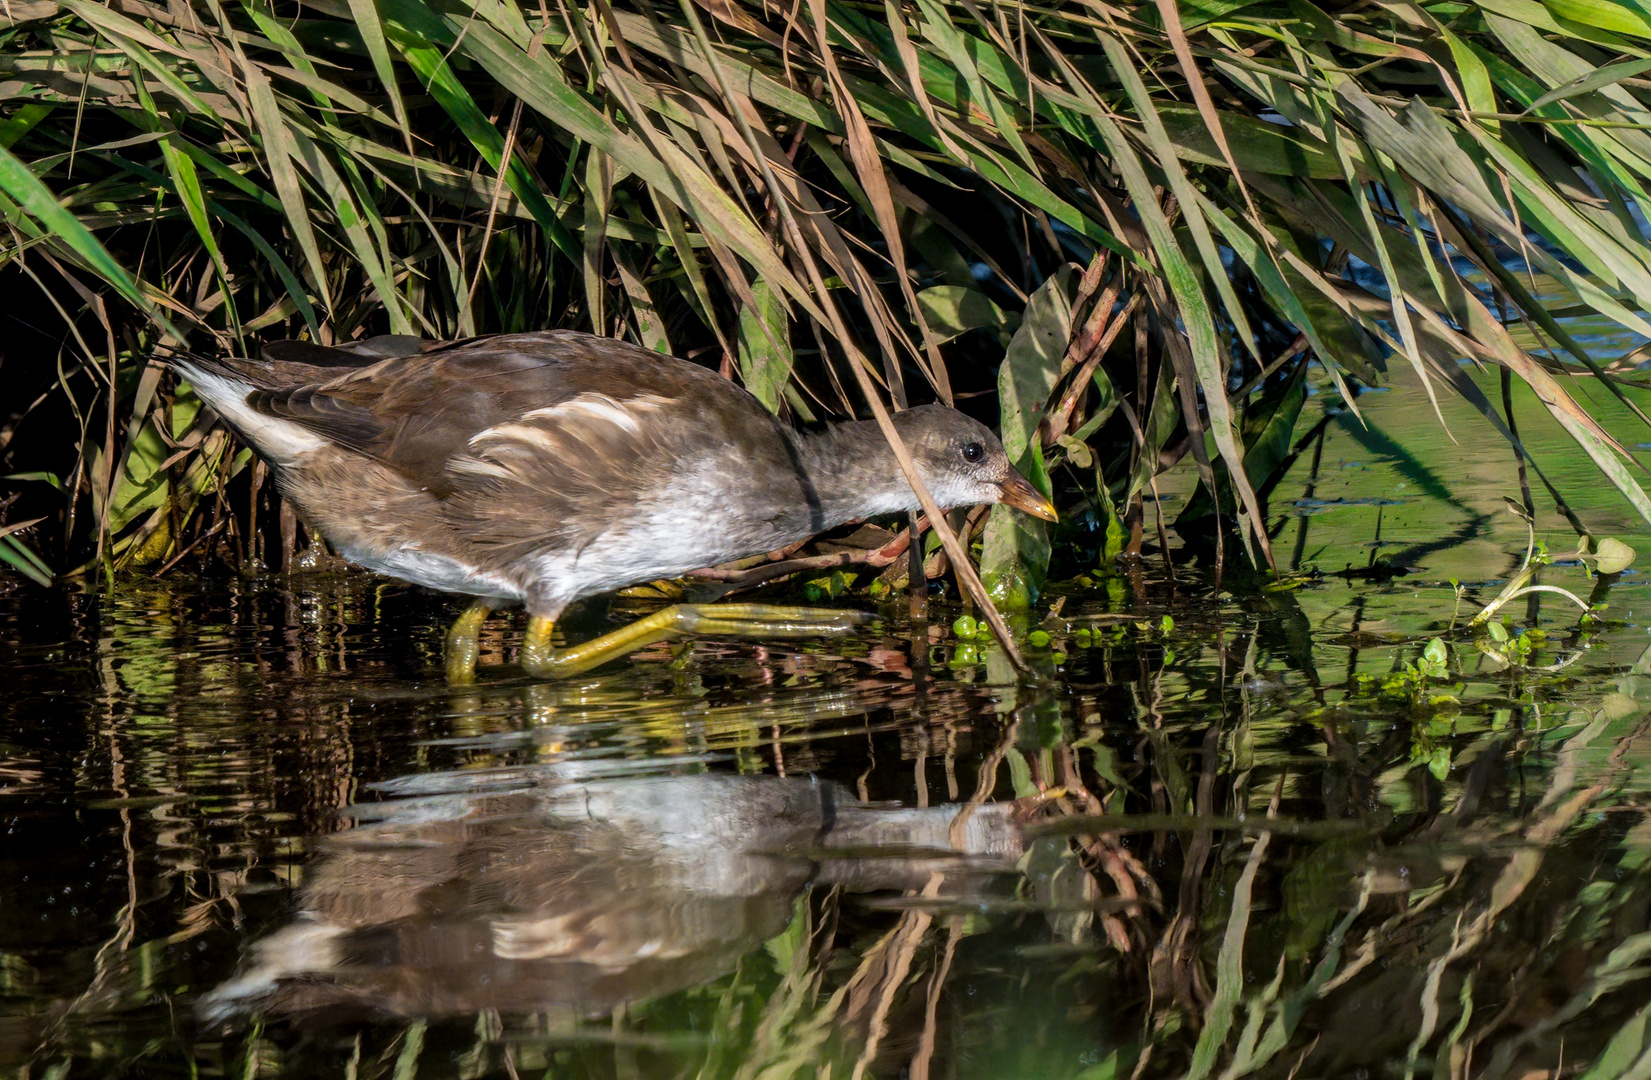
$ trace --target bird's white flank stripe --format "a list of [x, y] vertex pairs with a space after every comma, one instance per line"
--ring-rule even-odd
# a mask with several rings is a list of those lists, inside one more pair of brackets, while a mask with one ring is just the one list
[[666, 399], [653, 395], [640, 395], [621, 402], [607, 395], [598, 393], [585, 393], [556, 405], [530, 411], [523, 416], [522, 420], [548, 419], [552, 420], [571, 419], [578, 415], [605, 421], [621, 428], [632, 434], [640, 434], [640, 428], [634, 414], [657, 411], [660, 406], [666, 403]]

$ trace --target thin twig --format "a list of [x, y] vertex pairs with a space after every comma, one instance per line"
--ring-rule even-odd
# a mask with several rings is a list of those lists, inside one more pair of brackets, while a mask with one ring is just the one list
[[[909, 548], [910, 532], [904, 531], [884, 546], [785, 560], [745, 569], [725, 570], [713, 567], [691, 571], [688, 576], [726, 583], [738, 587], [745, 587], [763, 583], [789, 574], [848, 565], [867, 565], [877, 568], [888, 566]], [[920, 528], [926, 526], [926, 521], [919, 519]]]
[[1094, 373], [1118, 335], [1129, 322], [1141, 299], [1141, 293], [1135, 293], [1128, 301], [1116, 319], [1112, 320], [1089, 352], [1056, 409], [1051, 412], [1046, 421], [1046, 445], [1054, 442], [1070, 428], [1072, 416], [1082, 395]]

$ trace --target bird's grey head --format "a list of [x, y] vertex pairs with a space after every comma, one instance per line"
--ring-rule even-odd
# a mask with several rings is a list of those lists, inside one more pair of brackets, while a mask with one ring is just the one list
[[920, 477], [941, 508], [1003, 502], [1046, 520], [1056, 520], [1055, 508], [1013, 467], [999, 439], [983, 424], [951, 408], [939, 405], [928, 405], [902, 411], [893, 415], [897, 432], [910, 451]]

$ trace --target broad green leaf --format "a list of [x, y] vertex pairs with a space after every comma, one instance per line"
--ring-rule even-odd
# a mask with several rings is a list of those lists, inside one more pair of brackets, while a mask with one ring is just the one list
[[[1450, 49], [1465, 96], [1470, 108], [1480, 113], [1494, 113], [1497, 109], [1494, 89], [1488, 69], [1468, 43], [1445, 27], [1438, 25], [1437, 30]], [[1494, 134], [1500, 129], [1495, 121], [1484, 121]]]
[[973, 288], [976, 284], [969, 259], [965, 255], [959, 241], [943, 227], [931, 218], [913, 214], [908, 230], [912, 249], [946, 285]]
[[[1222, 125], [1235, 160], [1243, 171], [1332, 179], [1342, 178], [1341, 167], [1325, 145], [1314, 140], [1305, 131], [1234, 114], [1222, 114]], [[1153, 101], [1153, 110], [1178, 155], [1189, 162], [1220, 167], [1225, 165], [1213, 138], [1196, 110], [1188, 106]]]
[[1599, 542], [1594, 555], [1598, 572], [1605, 574], [1613, 574], [1622, 572], [1632, 565], [1636, 557], [1634, 549], [1621, 541], [1611, 537], [1607, 537]]
[[790, 379], [794, 362], [785, 308], [779, 296], [765, 280], [758, 278], [752, 287], [758, 306], [742, 308], [737, 329], [740, 372], [745, 386], [771, 412], [778, 413], [784, 389]]
[[1590, 27], [1618, 34], [1642, 38], [1651, 38], [1651, 20], [1631, 6], [1606, 0], [1543, 0], [1543, 4], [1553, 15], [1582, 27]]
[[[1290, 376], [1245, 414], [1243, 429], [1245, 469], [1252, 485], [1259, 490], [1264, 490], [1277, 480], [1279, 468], [1288, 460], [1296, 423], [1306, 400], [1308, 364], [1299, 360]], [[1177, 530], [1209, 516], [1214, 509], [1207, 490], [1200, 488], [1188, 499], [1186, 507], [1176, 518]], [[1221, 491], [1229, 487], [1227, 472], [1222, 468], [1219, 479]]]
[[0, 121], [0, 148], [9, 148], [49, 115], [55, 107], [49, 104], [33, 103], [20, 106], [9, 116]]
[[[1059, 379], [1061, 363], [1070, 344], [1072, 295], [1077, 281], [1071, 266], [1049, 277], [1032, 295], [1022, 321], [1000, 364], [998, 382], [1003, 446], [1012, 464], [1046, 496], [1052, 492], [1044, 461], [1039, 432], [1045, 409]], [[1034, 603], [1046, 572], [1051, 549], [1045, 522], [1005, 506], [994, 506], [987, 521], [980, 564], [981, 578], [993, 600], [1000, 608], [1023, 609]]]
[[998, 335], [1013, 329], [1020, 317], [1005, 311], [983, 294], [975, 289], [954, 285], [943, 285], [921, 290], [917, 295], [918, 304], [938, 340], [948, 341], [976, 329], [982, 329]]
[[1651, 1003], [1642, 1007], [1614, 1032], [1606, 1046], [1582, 1076], [1582, 1080], [1626, 1080], [1643, 1072], [1643, 1066], [1651, 1052]]

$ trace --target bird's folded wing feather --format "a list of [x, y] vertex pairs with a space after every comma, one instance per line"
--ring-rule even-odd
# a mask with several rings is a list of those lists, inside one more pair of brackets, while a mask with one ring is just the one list
[[[254, 391], [248, 402], [259, 411], [301, 425], [336, 444], [385, 463], [437, 497], [467, 524], [507, 545], [529, 535], [542, 537], [552, 516], [579, 530], [570, 518], [611, 512], [668, 484], [681, 459], [674, 448], [695, 433], [718, 443], [720, 405], [747, 395], [710, 370], [662, 358], [624, 343], [551, 332], [475, 339], [389, 357], [363, 366], [356, 353], [312, 345], [298, 356], [272, 356], [287, 372], [313, 361], [317, 381]], [[514, 516], [522, 530], [501, 524]]]

